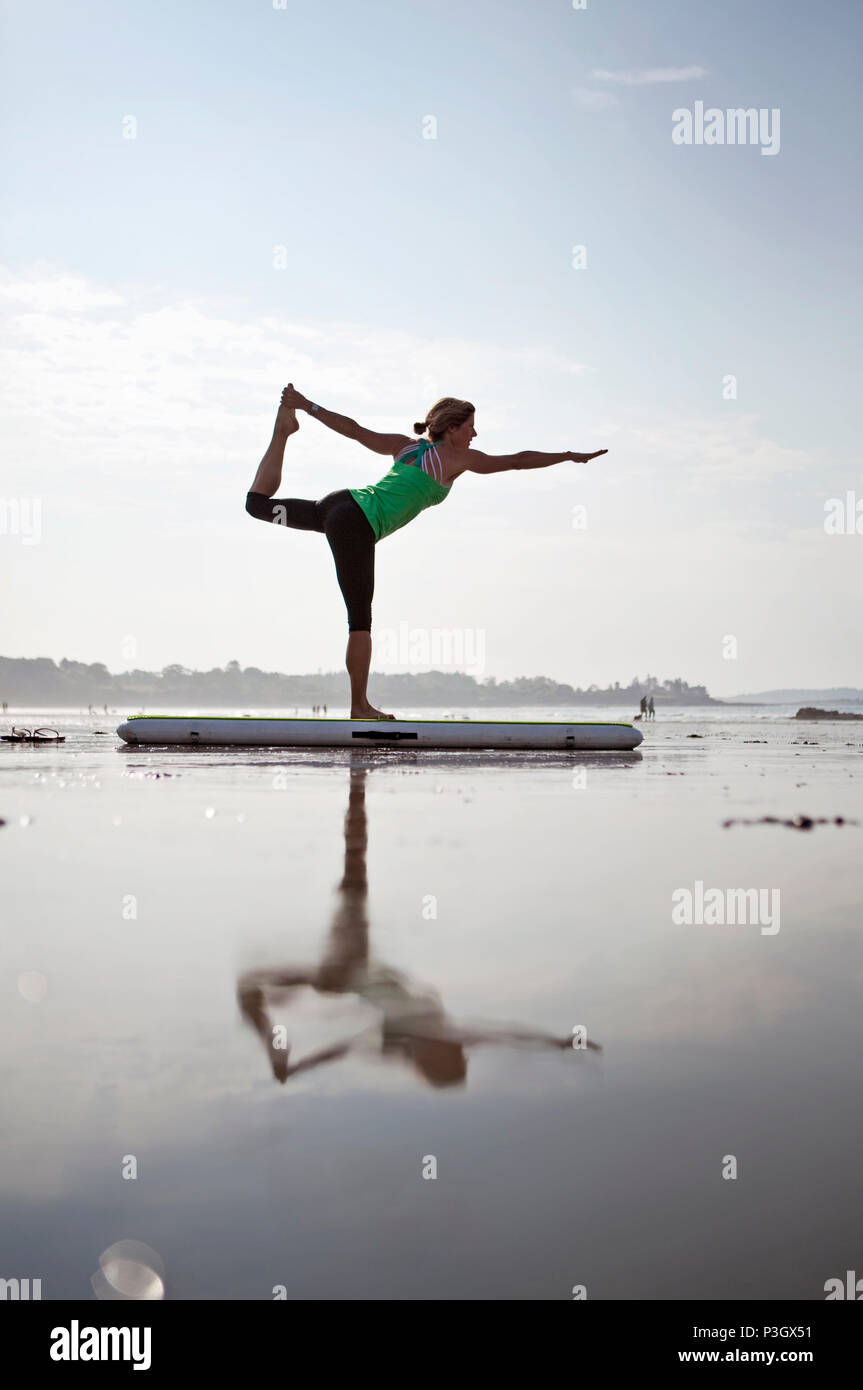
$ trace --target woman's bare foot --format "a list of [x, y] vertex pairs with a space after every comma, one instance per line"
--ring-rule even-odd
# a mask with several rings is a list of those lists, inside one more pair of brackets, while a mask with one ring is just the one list
[[298, 430], [300, 426], [296, 416], [296, 407], [284, 404], [284, 394], [278, 411], [275, 430], [286, 437]]
[[366, 702], [363, 706], [352, 707], [350, 718], [370, 718], [394, 720], [397, 716], [382, 712]]

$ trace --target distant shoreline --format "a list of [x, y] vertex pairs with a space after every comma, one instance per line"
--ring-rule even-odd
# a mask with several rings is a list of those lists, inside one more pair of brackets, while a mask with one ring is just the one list
[[788, 704], [811, 705], [815, 703], [832, 702], [863, 705], [863, 690], [852, 687], [835, 687], [818, 689], [804, 688], [797, 689], [791, 688], [723, 697], [723, 702], [729, 704]]
[[[0, 657], [0, 700], [17, 707], [41, 703], [53, 708], [97, 706], [220, 708], [331, 705], [343, 704], [349, 692], [344, 671], [291, 675], [269, 672], [231, 662], [224, 668], [199, 673], [174, 664], [159, 672], [136, 670], [112, 675], [103, 664]], [[653, 699], [657, 708], [670, 705], [719, 706], [726, 702], [712, 698], [704, 686], [691, 686], [680, 678], [662, 681], [654, 677], [636, 678], [626, 686], [578, 688], [540, 676], [501, 681], [493, 677], [480, 681], [465, 672], [435, 670], [411, 673], [373, 671], [370, 678], [376, 700], [421, 708], [549, 706], [587, 707], [599, 705], [638, 710], [641, 698]]]
[[[347, 680], [343, 670], [293, 675], [266, 671], [233, 663], [203, 673], [172, 664], [159, 672], [135, 670], [112, 674], [104, 665], [46, 658], [0, 658], [0, 699], [11, 708], [85, 709], [93, 707], [214, 709], [340, 706], [347, 700]], [[739, 708], [778, 705], [821, 707], [838, 704], [863, 706], [863, 690], [848, 686], [823, 689], [784, 689], [716, 698], [702, 685], [691, 685], [679, 678], [662, 681], [653, 676], [637, 677], [625, 686], [579, 688], [541, 676], [499, 681], [493, 676], [482, 680], [460, 671], [385, 672], [372, 670], [370, 680], [377, 702], [416, 708], [604, 707], [637, 712], [642, 698], [653, 699], [658, 710], [672, 706], [698, 708]]]

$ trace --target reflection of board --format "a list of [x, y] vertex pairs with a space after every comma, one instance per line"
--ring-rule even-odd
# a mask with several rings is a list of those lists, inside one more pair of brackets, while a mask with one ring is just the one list
[[577, 750], [630, 750], [642, 743], [642, 733], [627, 724], [450, 720], [373, 720], [322, 718], [291, 718], [132, 716], [116, 731], [129, 744], [230, 745], [297, 747], [390, 747], [452, 749], [471, 748]]

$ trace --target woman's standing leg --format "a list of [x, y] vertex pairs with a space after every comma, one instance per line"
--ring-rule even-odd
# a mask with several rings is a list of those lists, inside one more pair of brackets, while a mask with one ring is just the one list
[[349, 634], [345, 658], [351, 686], [351, 718], [377, 717], [394, 718], [374, 708], [368, 700], [367, 689], [371, 658], [372, 646], [370, 630], [350, 630]]
[[338, 582], [346, 604], [349, 629], [346, 662], [351, 688], [351, 718], [395, 718], [373, 707], [368, 699], [367, 688], [371, 656], [371, 610], [374, 587], [375, 537], [369, 522], [346, 489], [322, 499], [318, 506], [327, 539], [333, 554]]

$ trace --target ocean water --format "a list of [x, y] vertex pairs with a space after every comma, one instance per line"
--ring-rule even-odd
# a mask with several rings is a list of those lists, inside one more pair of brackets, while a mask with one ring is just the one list
[[[611, 754], [126, 748], [114, 735], [117, 717], [37, 712], [67, 736], [64, 745], [0, 745], [0, 877], [3, 903], [0, 1176], [0, 1277], [41, 1278], [43, 1298], [91, 1298], [101, 1253], [121, 1240], [142, 1241], [159, 1254], [169, 1299], [308, 1299], [568, 1299], [582, 1285], [591, 1299], [823, 1299], [825, 1281], [859, 1267], [861, 952], [859, 869], [863, 831], [863, 724], [794, 722], [791, 708], [662, 709], [636, 752]], [[675, 920], [675, 902], [701, 892], [758, 889], [759, 917], [734, 923]], [[415, 711], [420, 717], [625, 718], [623, 710]], [[804, 831], [776, 822], [804, 815], [827, 821]]]

